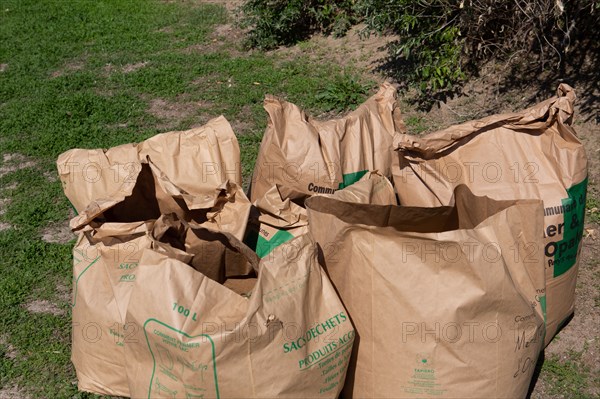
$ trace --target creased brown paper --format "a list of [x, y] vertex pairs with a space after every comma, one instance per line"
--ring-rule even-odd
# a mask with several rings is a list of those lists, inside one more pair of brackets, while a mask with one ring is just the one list
[[[152, 250], [144, 251], [136, 285], [128, 309], [127, 322], [139, 327], [136, 342], [126, 346], [128, 374], [132, 397], [223, 398], [277, 398], [282, 397], [305, 398], [337, 398], [343, 384], [354, 337], [354, 331], [347, 314], [330, 282], [318, 263], [316, 247], [308, 235], [301, 236], [278, 247], [257, 265], [257, 257], [250, 249], [230, 235], [217, 239], [222, 244], [235, 249], [260, 271], [250, 289], [233, 291], [229, 278], [223, 286], [187, 264]], [[215, 239], [215, 233], [205, 229], [192, 228], [198, 236]], [[229, 272], [229, 260], [221, 257], [221, 262]]]
[[298, 106], [271, 96], [266, 97], [264, 106], [269, 116], [268, 125], [263, 138], [256, 163], [252, 181], [250, 198], [252, 202], [264, 197], [273, 186], [278, 185], [302, 194], [330, 194], [357, 181], [369, 171], [377, 170], [384, 176], [390, 176], [393, 138], [397, 131], [402, 131], [404, 127], [396, 101], [396, 88], [388, 83], [384, 83], [377, 93], [345, 117], [326, 121], [318, 121], [308, 117]]
[[[262, 258], [268, 254], [277, 246], [307, 232], [308, 226], [306, 211], [302, 205], [304, 198], [296, 198], [292, 199], [288, 197], [287, 188], [278, 186], [274, 186], [265, 196], [257, 200], [254, 204], [257, 215], [252, 217], [248, 230], [257, 237], [255, 246], [257, 254]], [[377, 172], [368, 172], [357, 182], [343, 189], [337, 191], [329, 196], [347, 202], [366, 203], [380, 205], [395, 205], [397, 202], [394, 190], [389, 180]]]
[[544, 246], [547, 287], [545, 298], [547, 309], [546, 345], [574, 311], [574, 297], [584, 223], [587, 183], [587, 160], [584, 148], [572, 127], [575, 93], [569, 85], [560, 84], [557, 96], [519, 113], [497, 115], [451, 127], [424, 137], [397, 135], [395, 143], [397, 155], [393, 172], [395, 184], [401, 204], [415, 206], [435, 206], [452, 204], [453, 188], [464, 183], [477, 195], [484, 195], [497, 199], [541, 199], [544, 203], [546, 241]]
[[362, 398], [406, 398], [423, 397], [468, 398], [499, 397], [510, 398], [525, 397], [543, 343], [544, 327], [543, 309], [537, 299], [545, 284], [541, 252], [529, 253], [530, 248], [542, 248], [542, 202], [533, 200], [495, 201], [488, 198], [473, 196], [464, 185], [455, 190], [455, 206], [430, 208], [367, 205], [343, 202], [317, 195], [306, 201], [310, 231], [321, 248], [326, 270], [350, 315], [357, 335], [343, 396]]

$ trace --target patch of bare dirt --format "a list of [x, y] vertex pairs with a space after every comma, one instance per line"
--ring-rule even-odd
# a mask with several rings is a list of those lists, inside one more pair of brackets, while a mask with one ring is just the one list
[[216, 31], [220, 31], [222, 35], [216, 35], [214, 31], [208, 41], [203, 43], [190, 45], [182, 49], [181, 52], [188, 55], [190, 54], [199, 53], [225, 52], [229, 54], [233, 57], [237, 57], [246, 56], [252, 53], [253, 50], [244, 50], [241, 43], [242, 43], [241, 37], [243, 34], [238, 30], [232, 27], [230, 32], [225, 32], [217, 28]]
[[194, 44], [186, 47], [181, 50], [182, 53], [187, 54], [199, 53], [203, 53], [211, 51], [215, 51], [214, 50], [208, 43], [204, 43], [200, 44]]
[[127, 64], [122, 67], [121, 70], [124, 73], [130, 73], [142, 68], [148, 65], [150, 63], [147, 61], [143, 61], [145, 62], [140, 62], [131, 64]]
[[85, 66], [85, 58], [81, 58], [83, 59], [78, 59], [70, 61], [61, 68], [51, 73], [51, 78], [55, 78], [69, 74], [71, 72], [82, 70]]
[[252, 117], [252, 111], [250, 105], [244, 105], [239, 114], [230, 122], [233, 130], [236, 135], [242, 135], [246, 134], [251, 133], [254, 128], [256, 128], [255, 124]]
[[107, 128], [112, 129], [122, 129], [127, 127], [130, 125], [126, 122], [124, 123], [110, 124], [106, 125]]
[[[471, 80], [465, 86], [461, 94], [448, 98], [444, 101], [436, 101], [428, 112], [423, 112], [416, 110], [414, 105], [405, 107], [408, 111], [406, 117], [414, 116], [426, 119], [427, 123], [425, 133], [445, 128], [449, 126], [471, 120], [478, 119], [494, 114], [517, 112], [526, 108], [534, 103], [538, 103], [545, 99], [531, 100], [532, 93], [526, 90], [500, 93], [494, 83], [487, 78]], [[405, 100], [412, 101], [417, 93], [412, 91], [407, 94]]]
[[13, 360], [17, 358], [19, 354], [15, 347], [10, 344], [5, 336], [1, 335], [0, 336], [0, 345], [4, 346], [6, 348], [5, 351], [5, 357], [9, 359]]
[[9, 198], [0, 198], [0, 215], [6, 213], [7, 208], [11, 201], [11, 199]]
[[[75, 211], [73, 208], [74, 207], [69, 207], [68, 212], [68, 220], [69, 220], [75, 217], [76, 216]], [[67, 221], [64, 222], [68, 224], [68, 221]]]
[[109, 63], [102, 68], [105, 74], [110, 74], [116, 71], [118, 69], [113, 64]]
[[67, 223], [62, 222], [60, 223], [54, 223], [49, 226], [45, 227], [41, 232], [41, 236], [43, 241], [50, 243], [56, 243], [63, 244], [67, 243], [75, 237], [75, 236], [70, 229]]
[[241, 0], [204, 0], [199, 2], [202, 2], [200, 3], [213, 4], [220, 5], [224, 7], [231, 13], [235, 12], [237, 8], [241, 6], [244, 2]]
[[[466, 83], [460, 93], [452, 95], [441, 101], [432, 101], [432, 107], [426, 111], [416, 104], [417, 94], [416, 90], [410, 90], [401, 96], [401, 108], [405, 121], [411, 118], [421, 119], [425, 121], [423, 128], [418, 129], [409, 123], [409, 133], [413, 134], [431, 132], [470, 120], [478, 119], [495, 114], [518, 112], [541, 102], [553, 96], [558, 86], [541, 88], [537, 84], [515, 88], [506, 86], [501, 77], [505, 76], [507, 72], [504, 65], [491, 62], [484, 66], [478, 78], [473, 78]], [[591, 116], [582, 102], [576, 101], [575, 106], [575, 129], [590, 129], [598, 132], [600, 129], [596, 123], [592, 122], [580, 123], [580, 121], [590, 120]], [[600, 150], [597, 145], [593, 148], [586, 146], [589, 158], [600, 157]]]
[[167, 26], [157, 30], [156, 32], [163, 33], [171, 34], [174, 31], [172, 27], [171, 26]]
[[0, 222], [0, 231], [4, 231], [9, 229], [12, 228], [12, 225], [8, 223], [2, 222]]
[[216, 26], [214, 30], [211, 35], [213, 39], [225, 38], [232, 41], [237, 42], [241, 41], [244, 37], [244, 31], [240, 29], [240, 28], [233, 24], [224, 24]]
[[8, 386], [1, 389], [0, 390], [0, 399], [27, 399], [30, 397], [29, 396], [25, 394], [23, 389], [15, 385], [13, 386]]
[[149, 65], [149, 61], [141, 61], [143, 62], [131, 63], [120, 66], [114, 65], [110, 63], [106, 64], [102, 69], [103, 69], [105, 75], [110, 75], [110, 74], [118, 72], [126, 74], [134, 72]]
[[0, 167], [0, 178], [8, 174], [22, 169], [34, 167], [37, 164], [33, 160], [20, 154], [16, 153], [9, 153], [3, 155], [3, 159], [2, 164]]
[[[148, 111], [150, 114], [165, 121], [165, 125], [160, 127], [161, 129], [174, 127], [180, 122], [203, 111], [204, 114], [211, 108], [212, 104], [207, 101], [186, 101], [182, 98], [181, 101], [169, 101], [158, 98], [150, 101], [150, 107]], [[205, 122], [208, 120], [203, 117], [201, 119]]]
[[210, 85], [215, 84], [219, 81], [220, 75], [216, 73], [212, 73], [210, 74], [204, 74], [199, 76], [191, 82], [193, 86], [194, 85]]
[[47, 300], [33, 300], [25, 304], [25, 308], [31, 313], [38, 314], [51, 314], [57, 316], [64, 315], [64, 311], [55, 304]]
[[600, 125], [593, 122], [577, 123], [577, 121], [583, 119], [584, 115], [580, 117], [576, 113], [575, 122], [575, 129], [579, 137], [584, 144], [589, 162], [588, 167], [588, 193], [598, 200], [600, 200]]
[[16, 153], [7, 153], [3, 155], [3, 162], [18, 162], [24, 160], [25, 157], [23, 155]]
[[57, 176], [55, 172], [44, 172], [43, 175], [46, 179], [47, 181], [51, 182], [55, 182], [58, 180]]
[[67, 286], [60, 283], [56, 285], [56, 291], [58, 300], [62, 303], [66, 304], [71, 303], [72, 300], [71, 295], [71, 289]]
[[225, 51], [234, 57], [238, 57], [247, 56], [253, 53], [254, 49], [244, 49], [243, 44], [245, 35], [245, 31], [234, 24], [225, 24], [216, 26], [210, 37], [211, 38], [210, 47], [214, 51]]
[[0, 73], [3, 72], [5, 72], [8, 68], [9, 65], [6, 63], [1, 63], [0, 66]]
[[393, 41], [397, 40], [397, 36], [389, 35], [384, 36], [372, 35], [365, 37], [360, 33], [365, 29], [365, 25], [357, 25], [350, 29], [345, 36], [339, 38], [317, 34], [312, 37], [307, 41], [290, 47], [282, 47], [271, 52], [292, 59], [301, 55], [306, 56], [317, 61], [321, 60], [335, 63], [343, 67], [350, 67], [355, 68], [359, 71], [363, 70], [371, 74], [374, 79], [380, 82], [386, 79], [377, 70], [378, 66], [387, 58], [387, 45]]
[[[180, 51], [183, 53], [188, 54], [214, 52], [222, 51], [230, 54], [235, 57], [251, 54], [254, 50], [247, 50], [243, 49], [242, 45], [245, 33], [238, 25], [235, 21], [238, 17], [237, 9], [244, 2], [235, 0], [230, 1], [224, 0], [225, 1], [185, 0], [184, 1], [200, 4], [214, 4], [224, 6], [231, 18], [235, 22], [225, 24], [217, 25], [211, 33], [207, 42], [189, 45]], [[159, 32], [171, 33], [173, 29], [166, 27], [159, 30]], [[168, 3], [172, 0], [166, 0]]]

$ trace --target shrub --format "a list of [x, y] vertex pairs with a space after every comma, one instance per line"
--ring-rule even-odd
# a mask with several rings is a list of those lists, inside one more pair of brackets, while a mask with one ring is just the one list
[[354, 0], [343, 0], [339, 1], [331, 0], [247, 0], [241, 7], [242, 14], [241, 25], [250, 29], [248, 38], [250, 46], [265, 49], [273, 48], [279, 45], [289, 45], [306, 38], [311, 34], [318, 31], [328, 34], [341, 35], [347, 31], [356, 21], [353, 10]]
[[391, 32], [398, 34], [400, 39], [390, 47], [392, 56], [398, 60], [398, 72], [410, 80], [419, 83], [422, 90], [428, 93], [450, 88], [468, 75], [476, 74], [482, 63], [491, 59], [510, 63], [520, 59], [535, 64], [539, 70], [549, 67], [562, 71], [574, 46], [592, 44], [598, 52], [598, 32], [595, 21], [600, 13], [600, 1], [595, 0], [532, 0], [501, 1], [497, 0], [359, 0], [356, 11], [363, 16], [369, 31], [382, 33]]
[[[528, 65], [527, 79], [546, 69], [565, 76], [567, 66], [587, 79], [595, 73], [595, 66], [600, 60], [600, 30], [596, 28], [600, 10], [600, 0], [343, 0], [246, 0], [242, 7], [242, 25], [250, 28], [249, 42], [251, 46], [267, 49], [296, 42], [315, 32], [342, 34], [354, 23], [362, 20], [367, 24], [366, 32], [395, 33], [400, 39], [390, 45], [392, 72], [399, 80], [417, 85], [425, 96], [437, 95], [457, 88], [468, 76], [477, 75], [482, 64], [493, 59], [511, 66], [521, 63]], [[583, 73], [580, 68], [585, 61], [587, 66]]]

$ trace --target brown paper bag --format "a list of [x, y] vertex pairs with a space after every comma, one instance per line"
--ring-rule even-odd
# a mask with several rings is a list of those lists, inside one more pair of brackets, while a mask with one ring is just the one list
[[[137, 283], [128, 308], [127, 321], [140, 327], [135, 342], [126, 346], [128, 374], [132, 397], [222, 398], [337, 397], [342, 386], [353, 342], [354, 330], [344, 309], [328, 279], [317, 262], [316, 246], [306, 234], [276, 248], [269, 258], [261, 261], [255, 285], [245, 297], [210, 279], [187, 264], [151, 250], [145, 251], [142, 257]], [[256, 265], [257, 257], [249, 248], [230, 235], [218, 240], [238, 250], [251, 264]], [[203, 229], [202, 237], [215, 234]], [[229, 269], [229, 263], [224, 259], [225, 268]]]
[[[113, 197], [115, 192], [125, 183], [135, 183], [143, 165], [149, 159], [161, 170], [168, 179], [182, 191], [199, 200], [210, 201], [214, 196], [214, 189], [229, 181], [241, 186], [242, 182], [241, 176], [240, 151], [236, 136], [227, 120], [222, 116], [209, 121], [206, 125], [186, 131], [169, 132], [157, 135], [139, 144], [126, 144], [106, 150], [72, 149], [60, 155], [57, 161], [57, 166], [65, 194], [79, 214], [92, 202]], [[199, 206], [205, 209], [209, 206]]]
[[543, 199], [545, 218], [544, 232], [546, 236], [545, 251], [547, 323], [546, 345], [574, 311], [574, 298], [585, 211], [587, 180], [587, 161], [585, 151], [572, 126], [574, 93], [571, 87], [561, 83], [557, 96], [520, 113], [497, 115], [451, 127], [421, 138], [407, 135], [399, 135], [395, 144], [398, 148], [394, 176], [395, 185], [402, 205], [415, 206], [435, 206], [451, 204], [453, 188], [460, 184], [467, 184], [476, 195], [485, 195], [497, 199]]
[[244, 237], [251, 208], [250, 202], [238, 184], [227, 180], [221, 183], [213, 182], [202, 183], [198, 181], [194, 192], [184, 190], [172, 182], [167, 175], [149, 160], [148, 161], [156, 180], [156, 195], [161, 213], [166, 214], [175, 213], [181, 220], [197, 222], [202, 224], [206, 223], [208, 227], [231, 233], [240, 239]]
[[[141, 251], [152, 243], [148, 235], [152, 220], [159, 218], [162, 213], [173, 211], [197, 224], [228, 232], [237, 237], [243, 237], [250, 204], [242, 191], [233, 183], [226, 182], [222, 187], [216, 187], [212, 200], [207, 205], [215, 204], [211, 208], [188, 210], [187, 203], [201, 203], [172, 184], [152, 162], [148, 160], [148, 164], [143, 164], [135, 182], [126, 181], [113, 193], [114, 197], [94, 201], [70, 222], [72, 229], [81, 232], [73, 253], [74, 260], [73, 327], [72, 360], [76, 369], [80, 389], [101, 394], [129, 396], [128, 384], [124, 370], [123, 347], [132, 332], [124, 322], [131, 288], [136, 282], [137, 267]], [[201, 266], [209, 277], [221, 281], [220, 265], [210, 261], [213, 254], [209, 249], [215, 247], [206, 245], [203, 251], [195, 247], [198, 240], [190, 236], [181, 240], [204, 257], [197, 257], [192, 263], [197, 264], [203, 261]], [[160, 236], [181, 228], [173, 222], [167, 229], [163, 221]], [[180, 255], [185, 258], [185, 250], [189, 249], [184, 246]]]
[[160, 216], [160, 208], [157, 201], [155, 179], [149, 165], [143, 165], [132, 181], [128, 179], [113, 193], [114, 197], [94, 201], [70, 222], [71, 228], [80, 234], [73, 251], [73, 289], [72, 318], [73, 322], [71, 358], [77, 374], [79, 389], [100, 394], [130, 396], [124, 366], [123, 347], [132, 332], [124, 323], [127, 304], [132, 287], [135, 282], [138, 263], [142, 250], [152, 245], [148, 235], [156, 218]]
[[324, 196], [336, 199], [340, 201], [364, 204], [379, 205], [397, 205], [397, 201], [395, 192], [391, 182], [377, 171], [367, 172], [358, 182], [346, 188], [337, 191], [333, 194], [325, 194]]
[[186, 263], [207, 277], [224, 285], [228, 280], [237, 278], [250, 279], [255, 276], [258, 265], [258, 257], [246, 247], [232, 246], [232, 242], [237, 246], [238, 239], [232, 234], [225, 231], [219, 231], [205, 228], [206, 224], [188, 223], [177, 218], [175, 214], [162, 216], [155, 224], [152, 235], [154, 240], [152, 248], [156, 251]]
[[310, 231], [322, 249], [326, 270], [350, 315], [357, 333], [355, 349], [350, 363], [344, 397], [372, 398], [446, 397], [450, 398], [525, 397], [543, 343], [544, 325], [543, 312], [536, 298], [544, 284], [541, 250], [543, 215], [541, 201], [495, 201], [485, 197], [475, 197], [463, 185], [455, 191], [455, 207], [424, 208], [370, 205], [347, 203], [316, 195], [306, 201]]
[[110, 222], [97, 225], [88, 225], [80, 234], [73, 251], [73, 273], [74, 277], [72, 311], [72, 353], [71, 358], [77, 374], [78, 386], [80, 390], [109, 395], [129, 396], [129, 389], [124, 367], [123, 346], [130, 338], [134, 331], [125, 324], [125, 315], [130, 293], [136, 278], [136, 272], [142, 250], [150, 246], [150, 240], [147, 234], [154, 222], [148, 221], [128, 223]]
[[125, 182], [131, 182], [136, 180], [141, 167], [138, 157], [138, 150], [135, 144], [126, 144], [106, 150], [98, 149], [89, 150], [83, 149], [72, 149], [60, 155], [57, 161], [57, 167], [64, 192], [78, 214], [91, 203], [96, 200], [109, 197], [114, 192]]
[[[287, 187], [273, 186], [264, 197], [257, 200], [254, 204], [257, 213], [249, 226], [249, 230], [257, 237], [255, 246], [257, 255], [262, 258], [267, 255], [276, 247], [308, 231], [308, 222], [305, 208], [285, 195], [293, 196]], [[397, 202], [394, 190], [389, 180], [377, 172], [369, 172], [358, 181], [350, 186], [329, 195], [334, 198], [347, 202], [365, 203], [379, 205], [395, 205]]]
[[[72, 358], [76, 371], [80, 390], [109, 395], [129, 396], [129, 387], [125, 370], [124, 346], [130, 341], [135, 333], [135, 326], [125, 324], [126, 311], [132, 289], [136, 282], [136, 276], [141, 252], [146, 248], [153, 248], [158, 251], [162, 251], [183, 261], [191, 261], [192, 256], [183, 251], [178, 251], [160, 243], [159, 238], [169, 242], [172, 234], [167, 234], [169, 227], [176, 225], [172, 217], [161, 217], [157, 222], [147, 221], [126, 223], [112, 222], [99, 223], [92, 221], [81, 230], [73, 252], [74, 266]], [[207, 275], [215, 276], [217, 268], [212, 265]], [[184, 239], [185, 244], [193, 244], [194, 240], [190, 238], [189, 243]]]
[[[248, 226], [249, 234], [256, 238], [256, 243], [250, 246], [256, 248], [256, 252], [261, 259], [270, 253], [276, 247], [294, 238], [304, 234], [308, 231], [306, 210], [300, 205], [287, 198], [282, 195], [280, 186], [275, 185], [261, 198], [254, 202], [255, 209]], [[252, 237], [248, 241], [252, 241]]]
[[168, 177], [151, 161], [147, 160], [141, 167], [134, 181], [126, 181], [109, 197], [94, 201], [69, 223], [74, 231], [95, 219], [103, 221], [108, 220], [117, 220], [126, 222], [155, 219], [164, 214], [175, 213], [180, 219], [206, 225], [207, 227], [232, 233], [240, 239], [244, 236], [251, 205], [248, 199], [239, 186], [232, 182], [226, 181], [218, 185], [202, 187], [199, 182], [197, 192], [202, 192], [206, 194], [191, 195], [172, 183]]
[[404, 128], [396, 102], [396, 88], [389, 83], [385, 83], [378, 92], [355, 110], [343, 118], [326, 121], [319, 121], [311, 119], [297, 106], [270, 96], [266, 97], [264, 106], [269, 115], [268, 125], [262, 141], [253, 176], [250, 196], [252, 203], [264, 197], [271, 188], [276, 185], [284, 186], [304, 194], [330, 194], [359, 180], [367, 171], [376, 170], [386, 176], [390, 176], [392, 156], [391, 148], [395, 132]]
[[227, 180], [241, 186], [242, 182], [239, 144], [230, 124], [224, 117], [220, 117], [211, 120], [203, 126], [185, 131], [179, 131], [160, 134], [146, 140], [138, 145], [140, 159], [143, 160], [149, 157], [158, 168], [170, 178], [171, 182], [189, 194], [199, 198], [203, 195], [213, 196], [212, 190], [203, 191], [203, 189], [218, 186]]

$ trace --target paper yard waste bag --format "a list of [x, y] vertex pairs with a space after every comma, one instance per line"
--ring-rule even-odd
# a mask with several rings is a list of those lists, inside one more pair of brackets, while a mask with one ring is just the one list
[[[233, 234], [223, 231], [208, 229], [197, 223], [188, 223], [177, 218], [175, 214], [161, 216], [154, 225], [152, 236], [154, 240], [152, 249], [163, 253], [169, 257], [185, 262], [205, 276], [221, 284], [227, 283], [228, 280], [241, 278], [250, 280], [254, 277], [258, 267], [258, 258], [249, 248], [242, 246], [237, 246], [238, 240]], [[236, 246], [232, 245], [232, 241]]]
[[[249, 398], [310, 397], [337, 398], [343, 384], [353, 342], [354, 331], [347, 314], [330, 282], [318, 263], [316, 247], [308, 235], [303, 235], [278, 247], [266, 258], [261, 261], [255, 286], [244, 296], [212, 280], [188, 265], [151, 250], [144, 251], [136, 285], [128, 307], [127, 322], [140, 327], [136, 342], [126, 346], [127, 368], [132, 397], [221, 398]], [[224, 243], [246, 255], [249, 262], [256, 262], [257, 256], [247, 247], [228, 235]]]
[[150, 167], [155, 178], [156, 186], [156, 197], [162, 215], [174, 213], [182, 220], [200, 223], [206, 223], [208, 227], [228, 232], [240, 239], [244, 237], [251, 208], [250, 202], [239, 185], [229, 180], [220, 183], [216, 181], [204, 183], [196, 182], [195, 192], [186, 191], [173, 183], [168, 176], [149, 160]]
[[543, 310], [537, 298], [545, 283], [541, 257], [543, 215], [541, 202], [534, 200], [512, 201], [495, 201], [485, 197], [475, 197], [463, 185], [456, 189], [455, 207], [426, 208], [370, 205], [346, 203], [322, 196], [314, 196], [306, 201], [310, 230], [322, 250], [326, 270], [347, 309], [356, 330], [356, 341], [343, 397], [372, 398], [446, 397], [450, 398], [525, 397], [543, 342], [544, 327]]
[[269, 115], [268, 124], [260, 148], [253, 176], [250, 195], [252, 203], [264, 197], [271, 188], [276, 185], [284, 186], [305, 194], [328, 194], [356, 182], [368, 171], [377, 170], [382, 174], [389, 177], [391, 170], [393, 137], [396, 131], [401, 131], [404, 127], [396, 101], [396, 88], [389, 83], [385, 83], [378, 92], [346, 117], [324, 121], [318, 121], [310, 118], [296, 105], [269, 96], [265, 98], [264, 107]]
[[497, 115], [483, 119], [464, 123], [421, 138], [401, 134], [395, 144], [398, 149], [397, 164], [394, 168], [394, 180], [401, 204], [413, 206], [435, 206], [451, 204], [453, 188], [460, 184], [466, 184], [477, 195], [484, 195], [497, 199], [543, 199], [545, 219], [544, 231], [547, 238], [544, 246], [546, 278], [547, 324], [546, 345], [574, 311], [574, 297], [584, 225], [587, 183], [587, 160], [585, 151], [572, 126], [575, 92], [567, 84], [558, 86], [558, 95], [520, 113]]
[[79, 389], [100, 394], [122, 396], [129, 396], [129, 388], [125, 372], [123, 347], [134, 335], [134, 329], [125, 324], [125, 313], [142, 250], [151, 245], [147, 234], [153, 225], [152, 220], [128, 223], [111, 222], [100, 224], [95, 227], [89, 226], [81, 233], [73, 250], [73, 273], [74, 279], [72, 309], [72, 352], [71, 359], [75, 367]]
[[[160, 217], [161, 213], [179, 208], [177, 212], [198, 223], [242, 237], [250, 205], [244, 194], [232, 183], [226, 182], [225, 187], [215, 187], [214, 206], [207, 209], [188, 210], [183, 199], [172, 197], [162, 189], [163, 185], [174, 194], [181, 194], [173, 184], [154, 173], [162, 173], [151, 163], [143, 164], [135, 182], [124, 182], [112, 198], [104, 199], [93, 202], [71, 221], [71, 228], [81, 233], [73, 252], [74, 263], [73, 322], [72, 360], [77, 373], [80, 389], [101, 394], [129, 396], [127, 380], [124, 371], [123, 346], [128, 342], [127, 338], [132, 332], [124, 322], [131, 289], [136, 280], [137, 268], [141, 251], [150, 245], [148, 234], [152, 221]], [[184, 241], [186, 245], [195, 246], [194, 241]]]
[[93, 219], [106, 220], [117, 220], [126, 222], [157, 219], [160, 215], [174, 213], [181, 219], [202, 224], [206, 223], [208, 227], [229, 232], [240, 238], [244, 236], [251, 206], [250, 202], [239, 186], [233, 182], [227, 180], [222, 183], [210, 182], [204, 184], [197, 180], [195, 193], [187, 192], [173, 183], [168, 176], [157, 167], [151, 160], [147, 159], [136, 174], [134, 179], [125, 181], [118, 189], [109, 196], [93, 201], [83, 210], [81, 215], [76, 216], [70, 223], [72, 229], [78, 229]]
[[211, 196], [213, 192], [201, 190], [210, 187], [218, 186], [227, 180], [241, 186], [242, 184], [240, 153], [239, 144], [230, 124], [224, 117], [219, 117], [211, 120], [203, 126], [185, 131], [170, 132], [157, 135], [138, 144], [140, 160], [145, 160], [148, 156], [156, 166], [177, 186], [189, 194], [198, 197], [205, 195]]
[[65, 194], [79, 214], [91, 203], [104, 198], [109, 198], [126, 182], [135, 182], [143, 164], [149, 158], [176, 185], [189, 194], [197, 197], [213, 195], [209, 188], [217, 186], [229, 180], [239, 186], [242, 184], [239, 146], [233, 130], [227, 120], [222, 116], [211, 120], [204, 126], [180, 132], [170, 132], [157, 135], [139, 144], [127, 144], [108, 149], [72, 149], [60, 155], [57, 161], [58, 172]]
[[[255, 228], [253, 232], [257, 239], [255, 246], [256, 252], [261, 258], [267, 255], [277, 246], [307, 232], [308, 228], [308, 221], [305, 208], [281, 193], [288, 189], [277, 186], [273, 186], [265, 195], [254, 203], [257, 212], [256, 219], [249, 225], [249, 229]], [[379, 205], [395, 205], [397, 201], [393, 187], [388, 179], [376, 172], [369, 172], [361, 178], [358, 182], [351, 185], [330, 195], [334, 198], [347, 202], [365, 203]]]
[[[145, 248], [155, 248], [158, 241], [167, 230], [162, 218], [157, 221], [146, 221], [126, 223], [112, 222], [99, 223], [91, 222], [82, 229], [73, 251], [74, 263], [74, 283], [72, 309], [73, 326], [72, 341], [72, 360], [76, 370], [79, 389], [107, 395], [129, 396], [129, 387], [125, 370], [124, 346], [134, 338], [136, 333], [135, 326], [125, 324], [126, 311], [132, 289], [136, 282], [136, 275], [141, 253]], [[190, 260], [191, 256], [179, 251], [176, 256], [182, 260]]]
[[276, 247], [294, 238], [304, 234], [308, 231], [306, 210], [300, 205], [296, 203], [289, 198], [284, 198], [280, 191], [280, 187], [275, 185], [261, 198], [254, 202], [255, 208], [251, 212], [250, 221], [248, 227], [250, 237], [247, 241], [251, 247], [255, 248], [257, 255], [261, 258], [267, 255]]
[[151, 245], [148, 234], [160, 212], [156, 197], [155, 180], [149, 166], [145, 166], [135, 174], [135, 180], [125, 180], [116, 192], [115, 197], [94, 201], [69, 223], [71, 228], [80, 235], [73, 251], [72, 352], [71, 359], [75, 367], [80, 390], [109, 395], [129, 396], [129, 388], [125, 372], [123, 348], [133, 331], [125, 325], [126, 310], [142, 250]]
[[357, 183], [338, 191], [333, 194], [326, 194], [324, 195], [341, 201], [364, 204], [379, 205], [397, 205], [396, 195], [393, 187], [389, 179], [375, 171], [366, 173]]
[[78, 214], [82, 212], [89, 204], [98, 199], [108, 197], [120, 187], [126, 181], [135, 181], [140, 170], [141, 166], [138, 156], [138, 150], [135, 144], [126, 144], [105, 150], [99, 149], [72, 149], [60, 155], [57, 161], [57, 168], [64, 192]]

